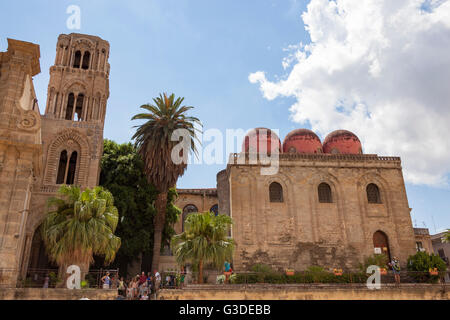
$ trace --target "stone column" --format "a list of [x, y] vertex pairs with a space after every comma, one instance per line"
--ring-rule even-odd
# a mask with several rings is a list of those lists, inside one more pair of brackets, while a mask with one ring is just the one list
[[31, 195], [30, 190], [33, 176], [32, 165], [34, 153], [32, 149], [21, 147], [20, 151], [16, 148], [9, 147], [6, 151], [6, 165], [4, 169], [5, 173], [0, 176], [0, 186], [2, 184], [0, 216], [4, 222], [0, 232], [0, 269], [8, 269], [7, 273], [3, 275], [0, 281], [0, 285], [15, 286], [17, 282], [21, 267], [20, 260], [22, 256], [25, 238], [25, 226], [28, 214]]
[[83, 102], [82, 113], [82, 119], [83, 121], [87, 121], [87, 111], [89, 103], [89, 97], [87, 96], [86, 95]]
[[70, 48], [70, 56], [69, 65], [71, 68], [73, 64], [74, 52], [74, 48]]

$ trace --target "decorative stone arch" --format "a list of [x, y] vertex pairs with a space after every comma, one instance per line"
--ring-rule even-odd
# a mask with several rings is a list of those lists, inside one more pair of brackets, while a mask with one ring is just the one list
[[[270, 185], [275, 182], [281, 185], [283, 192], [283, 203], [288, 203], [288, 201], [290, 201], [293, 182], [293, 181], [290, 176], [289, 176], [284, 173], [279, 171], [276, 175], [270, 175], [266, 176], [266, 179], [264, 180], [263, 187], [266, 192], [266, 199], [269, 200], [268, 193]], [[287, 181], [288, 183], [285, 182]]]
[[65, 150], [77, 151], [78, 155], [77, 160], [77, 171], [75, 177], [75, 184], [83, 186], [87, 181], [87, 173], [89, 164], [90, 146], [86, 139], [75, 129], [65, 129], [56, 135], [56, 138], [53, 140], [48, 149], [47, 160], [47, 165], [45, 175], [44, 183], [53, 185], [56, 184], [56, 178], [59, 162], [59, 157], [62, 151]]
[[388, 209], [390, 206], [390, 199], [388, 195], [390, 188], [389, 182], [376, 172], [369, 172], [362, 175], [358, 178], [357, 184], [358, 194], [361, 200], [367, 204], [367, 195], [366, 191], [369, 184], [375, 184], [378, 188], [380, 195], [381, 204], [385, 204]]
[[33, 207], [30, 211], [30, 213], [27, 219], [26, 228], [26, 233], [29, 234], [33, 235], [34, 233], [37, 229], [42, 223], [45, 217], [46, 213], [47, 207], [46, 203], [43, 203], [39, 205], [34, 205]]
[[338, 203], [342, 198], [342, 194], [340, 188], [340, 184], [336, 176], [328, 172], [324, 172], [320, 171], [321, 172], [316, 173], [311, 181], [312, 193], [314, 196], [315, 203], [319, 203], [318, 190], [320, 184], [324, 183], [328, 184], [331, 190], [332, 202], [330, 203]]
[[79, 51], [81, 51], [82, 58], [83, 57], [85, 52], [88, 51], [90, 52], [92, 58], [93, 52], [94, 54], [95, 43], [89, 39], [85, 38], [80, 38], [75, 40], [72, 46], [74, 52]]
[[[20, 271], [22, 277], [25, 278], [28, 271], [31, 266], [30, 265], [33, 259], [33, 256], [40, 254], [40, 248], [42, 245], [42, 243], [36, 248], [35, 238], [41, 236], [36, 234], [46, 215], [46, 204], [41, 201], [37, 203], [33, 201], [30, 207], [30, 212], [27, 221], [25, 229], [25, 238], [23, 255], [21, 260], [21, 264]], [[37, 250], [39, 252], [34, 252]]]
[[198, 210], [198, 206], [192, 203], [189, 203], [184, 206], [182, 210], [182, 232], [184, 232], [184, 228], [185, 220], [189, 214], [199, 212]]
[[87, 90], [88, 86], [85, 82], [80, 80], [75, 80], [77, 81], [69, 81], [64, 84], [62, 92], [66, 93], [67, 95], [70, 93], [74, 93], [74, 95], [77, 95], [81, 93], [87, 95]]
[[74, 45], [76, 46], [83, 45], [89, 48], [93, 48], [95, 47], [95, 43], [90, 39], [86, 37], [79, 37], [81, 38], [74, 39]]

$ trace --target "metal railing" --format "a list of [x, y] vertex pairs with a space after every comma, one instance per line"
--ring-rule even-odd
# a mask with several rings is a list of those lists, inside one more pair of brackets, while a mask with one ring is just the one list
[[[358, 272], [344, 272], [336, 274], [328, 271], [319, 272], [297, 271], [290, 275], [280, 272], [265, 272], [235, 271], [227, 278], [222, 271], [205, 270], [203, 274], [203, 284], [215, 284], [240, 285], [263, 284], [286, 285], [290, 284], [310, 286], [343, 285], [365, 285], [369, 274]], [[65, 284], [58, 274], [58, 269], [29, 269], [25, 278], [17, 278], [17, 269], [0, 269], [0, 287], [31, 288], [64, 288]], [[429, 272], [404, 271], [399, 272], [401, 284], [410, 284], [415, 285], [440, 283], [448, 286], [450, 282], [450, 271], [443, 271], [433, 275]], [[189, 285], [195, 285], [199, 284], [197, 272], [186, 272], [182, 274], [178, 271], [163, 271], [161, 275], [161, 280], [159, 284], [159, 289], [179, 289]], [[81, 283], [83, 288], [105, 289], [101, 279], [109, 271], [112, 283], [107, 289], [118, 290], [119, 282], [119, 269], [100, 269], [98, 270], [90, 270], [85, 275]], [[389, 270], [381, 274], [381, 284], [391, 285], [396, 283], [393, 271]], [[155, 279], [149, 287], [149, 293], [155, 291]], [[131, 278], [123, 279], [127, 288]], [[121, 292], [124, 297], [127, 292]], [[140, 286], [136, 289], [139, 291]]]
[[[18, 271], [15, 269], [0, 269], [0, 286], [4, 287], [27, 288], [64, 288], [65, 286], [64, 279], [59, 275], [59, 269], [28, 269], [27, 273], [25, 277], [20, 277]], [[118, 269], [100, 269], [98, 270], [89, 270], [89, 272], [82, 274], [81, 287], [86, 289], [90, 288], [94, 288], [98, 289], [103, 287], [102, 277], [108, 272], [110, 273], [111, 281], [110, 289], [116, 289], [117, 283], [116, 279], [118, 279], [119, 271]]]
[[[323, 286], [330, 285], [365, 285], [370, 274], [359, 272], [342, 272], [342, 274], [327, 271], [319, 272], [298, 271], [290, 275], [280, 272], [266, 272], [234, 271], [228, 277], [228, 282], [223, 272], [207, 270], [203, 274], [203, 284], [231, 284], [288, 284], [319, 285]], [[401, 284], [410, 284], [414, 285], [427, 284], [450, 284], [450, 271], [442, 271], [435, 274], [430, 274], [430, 272], [421, 272], [404, 270], [399, 272]], [[198, 284], [198, 272], [189, 272], [185, 273], [185, 279], [183, 284], [180, 284], [180, 272], [162, 272], [161, 288], [168, 289], [176, 289], [186, 285]], [[392, 285], [396, 284], [395, 275], [391, 269], [381, 273], [381, 284]]]

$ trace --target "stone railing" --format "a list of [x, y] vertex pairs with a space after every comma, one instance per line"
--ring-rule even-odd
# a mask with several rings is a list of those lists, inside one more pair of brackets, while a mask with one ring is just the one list
[[36, 190], [41, 193], [57, 193], [58, 189], [62, 186], [58, 185], [41, 185], [43, 186], [39, 186]]
[[177, 189], [177, 193], [180, 194], [195, 194], [204, 195], [202, 194], [211, 195], [217, 195], [217, 189], [215, 188], [211, 188], [209, 189]]
[[[296, 161], [300, 160], [313, 161], [330, 161], [375, 162], [389, 162], [397, 164], [401, 163], [400, 157], [384, 156], [379, 156], [375, 154], [316, 154], [294, 153], [280, 153], [278, 159], [281, 161]], [[231, 153], [229, 160], [229, 164], [255, 164], [259, 163], [259, 159], [258, 154], [242, 153]], [[276, 159], [274, 154], [270, 157], [266, 156], [267, 160]]]

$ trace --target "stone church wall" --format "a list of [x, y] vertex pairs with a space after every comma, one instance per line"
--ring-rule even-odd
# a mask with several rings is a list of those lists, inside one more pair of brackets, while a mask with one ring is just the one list
[[[229, 171], [231, 186], [231, 213], [234, 223], [232, 235], [237, 245], [234, 260], [234, 270], [248, 269], [253, 265], [259, 263], [268, 264], [277, 269], [293, 268], [297, 270], [304, 270], [310, 266], [317, 265], [330, 269], [335, 268], [356, 269], [365, 257], [374, 254], [373, 234], [379, 230], [387, 235], [391, 257], [396, 254], [404, 264], [409, 255], [414, 253], [414, 236], [399, 158], [390, 157], [386, 158], [369, 155], [281, 155], [279, 172], [275, 175], [264, 176], [260, 174], [261, 165], [245, 165], [229, 164]], [[333, 203], [319, 203], [317, 186], [325, 181], [331, 187]], [[367, 203], [366, 186], [370, 183], [375, 183], [379, 187], [382, 203]], [[283, 191], [283, 202], [269, 202], [269, 186], [273, 181], [281, 184]]]

